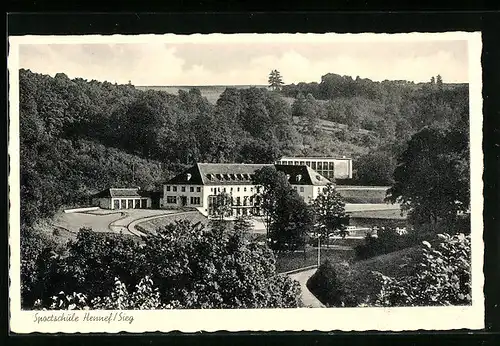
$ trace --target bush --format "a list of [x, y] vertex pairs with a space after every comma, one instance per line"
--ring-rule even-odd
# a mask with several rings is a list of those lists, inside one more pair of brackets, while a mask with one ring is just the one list
[[435, 249], [429, 242], [423, 241], [423, 257], [418, 266], [419, 270], [413, 275], [398, 279], [380, 275], [383, 285], [382, 289], [373, 305], [378, 306], [421, 306], [452, 305], [470, 305], [472, 301], [471, 292], [471, 249], [470, 236], [442, 234], [438, 235], [441, 241]]
[[308, 289], [324, 304], [331, 307], [355, 307], [370, 301], [377, 295], [381, 288], [379, 281], [376, 275], [368, 271], [361, 271], [353, 270], [347, 262], [333, 264], [329, 261], [325, 261], [319, 268], [315, 274], [308, 280], [307, 285]]
[[422, 247], [422, 255], [405, 264], [411, 268], [407, 273], [397, 277], [391, 277], [375, 271], [367, 270], [360, 270], [355, 267], [350, 267], [347, 263], [335, 264], [326, 261], [309, 280], [307, 286], [316, 297], [327, 306], [374, 306], [383, 307], [406, 306], [426, 306], [467, 305], [471, 304], [470, 236], [439, 234], [439, 244], [434, 248], [429, 242], [424, 241]]
[[411, 230], [406, 233], [402, 233], [395, 228], [382, 228], [377, 231], [376, 236], [371, 233], [368, 233], [365, 238], [365, 243], [355, 247], [356, 257], [357, 260], [364, 260], [376, 256], [400, 250], [416, 245], [429, 234], [428, 233]]
[[[164, 227], [147, 237], [142, 244], [121, 236], [95, 233], [87, 229], [81, 229], [75, 242], [70, 243], [67, 257], [55, 256], [37, 264], [36, 272], [41, 284], [37, 291], [39, 299], [37, 306], [43, 308], [51, 308], [58, 292], [74, 292], [72, 300], [83, 297], [88, 308], [110, 308], [125, 307], [160, 308], [168, 306], [178, 308], [244, 308], [299, 307], [300, 289], [298, 283], [285, 276], [276, 275], [274, 253], [267, 247], [250, 240], [242, 231], [224, 230], [219, 228], [207, 229], [184, 220]], [[134, 286], [138, 292], [148, 292], [154, 300], [142, 298], [128, 292]]]
[[20, 243], [21, 275], [21, 303], [23, 307], [31, 307], [37, 295], [36, 289], [39, 284], [37, 273], [40, 266], [47, 262], [43, 258], [51, 257], [58, 251], [56, 242], [52, 239], [44, 234], [30, 227], [22, 226], [20, 232]]

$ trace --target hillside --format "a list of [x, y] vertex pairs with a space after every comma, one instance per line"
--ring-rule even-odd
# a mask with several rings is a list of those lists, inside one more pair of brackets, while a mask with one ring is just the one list
[[177, 95], [181, 89], [181, 91], [189, 92], [190, 89], [198, 89], [200, 92], [202, 97], [205, 97], [211, 104], [215, 105], [220, 96], [227, 88], [242, 89], [247, 89], [252, 87], [261, 88], [268, 88], [268, 85], [214, 85], [212, 86], [134, 86], [139, 90], [145, 91], [148, 90], [153, 90], [166, 92], [170, 94]]
[[314, 83], [285, 86], [281, 92], [246, 86], [164, 87], [138, 87], [85, 80], [80, 78], [72, 79], [61, 73], [52, 77], [20, 69], [21, 218], [23, 223], [30, 224], [40, 218], [49, 217], [61, 207], [88, 203], [90, 194], [110, 186], [138, 186], [148, 189], [158, 189], [162, 182], [195, 162], [270, 163], [284, 155], [317, 156], [348, 156], [354, 159], [355, 179], [349, 183], [389, 185], [396, 159], [410, 136], [425, 126], [465, 126], [468, 118], [467, 88], [463, 86], [416, 85], [390, 81], [381, 83], [324, 76], [320, 84]]

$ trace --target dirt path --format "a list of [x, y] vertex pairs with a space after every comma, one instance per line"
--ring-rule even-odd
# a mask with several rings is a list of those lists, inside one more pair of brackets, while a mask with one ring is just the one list
[[323, 308], [325, 307], [309, 290], [306, 285], [309, 278], [316, 272], [317, 268], [314, 268], [297, 273], [289, 274], [289, 277], [299, 282], [301, 289], [301, 299], [305, 307], [316, 308]]

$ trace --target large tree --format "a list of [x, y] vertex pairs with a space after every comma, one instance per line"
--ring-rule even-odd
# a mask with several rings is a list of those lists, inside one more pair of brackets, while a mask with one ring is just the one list
[[[143, 244], [137, 246], [133, 241], [114, 236], [87, 231], [80, 233], [76, 242], [71, 246], [67, 257], [53, 260], [50, 272], [57, 272], [58, 275], [40, 277], [39, 287], [52, 289], [44, 291], [42, 304], [51, 304], [51, 297], [62, 291], [66, 293], [79, 292], [85, 294], [90, 302], [96, 302], [95, 297], [110, 297], [118, 277], [120, 286], [123, 282], [123, 290], [130, 290], [138, 284], [142, 286], [146, 277], [150, 283], [149, 288], [156, 287], [151, 297], [155, 296], [153, 304], [147, 304], [144, 309], [167, 306], [175, 308], [285, 308], [298, 307], [300, 300], [299, 284], [288, 277], [276, 273], [274, 256], [268, 247], [259, 245], [254, 241], [248, 240], [242, 232], [194, 225], [187, 220], [182, 220], [158, 229], [143, 240]], [[116, 308], [116, 300], [104, 298], [97, 301], [97, 305], [90, 308], [111, 309]], [[129, 304], [128, 308], [140, 308], [141, 304]], [[64, 285], [69, 280], [78, 285], [75, 286]], [[48, 265], [46, 261], [40, 264], [44, 267]]]
[[388, 200], [393, 203], [400, 202], [403, 210], [408, 210], [414, 223], [430, 223], [434, 226], [439, 220], [452, 221], [456, 219], [458, 212], [468, 211], [470, 204], [469, 169], [469, 155], [468, 140], [465, 132], [459, 131], [434, 128], [425, 128], [412, 136], [408, 143], [407, 148], [400, 157], [394, 173], [394, 183], [388, 191]]
[[275, 69], [270, 72], [268, 80], [269, 86], [270, 86], [272, 90], [280, 90], [282, 85], [284, 84], [280, 72], [277, 70]]
[[222, 192], [218, 194], [217, 194], [213, 200], [214, 206], [213, 204], [214, 215], [221, 219], [219, 220], [224, 222], [224, 218], [227, 217], [231, 216], [232, 212], [232, 208], [233, 202], [231, 195], [226, 192]]
[[329, 183], [313, 202], [312, 207], [314, 213], [316, 230], [319, 231], [321, 237], [326, 240], [331, 235], [339, 235], [343, 237], [347, 236], [346, 229], [349, 222], [349, 218], [345, 211], [345, 204], [341, 196], [335, 189], [333, 184]]
[[277, 251], [282, 251], [295, 250], [305, 246], [305, 235], [312, 227], [312, 213], [310, 208], [292, 187], [283, 172], [279, 172], [273, 167], [264, 167], [256, 172], [254, 176], [254, 182], [258, 187], [258, 191], [255, 197], [259, 204], [260, 209], [264, 216], [267, 231], [268, 239], [272, 248]]

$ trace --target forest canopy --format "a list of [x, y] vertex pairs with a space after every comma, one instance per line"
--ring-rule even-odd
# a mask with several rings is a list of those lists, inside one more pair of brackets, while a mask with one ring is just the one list
[[300, 83], [296, 85], [283, 85], [282, 90], [271, 91], [266, 88], [226, 88], [215, 104], [211, 104], [196, 88], [173, 95], [163, 91], [138, 89], [131, 84], [121, 85], [78, 78], [72, 80], [60, 72], [53, 77], [20, 69], [20, 127], [21, 217], [23, 225], [31, 224], [41, 217], [49, 217], [61, 207], [85, 204], [90, 194], [111, 186], [137, 186], [147, 189], [158, 189], [165, 180], [195, 162], [228, 162], [267, 163], [275, 161], [282, 155], [309, 155], [348, 156], [353, 158], [358, 172], [353, 182], [389, 184], [397, 157], [403, 152], [406, 141], [425, 126], [447, 127], [458, 124], [467, 129], [468, 109], [468, 86], [437, 83], [416, 84], [403, 81], [374, 82], [370, 80], [330, 74], [323, 76], [320, 83]]

